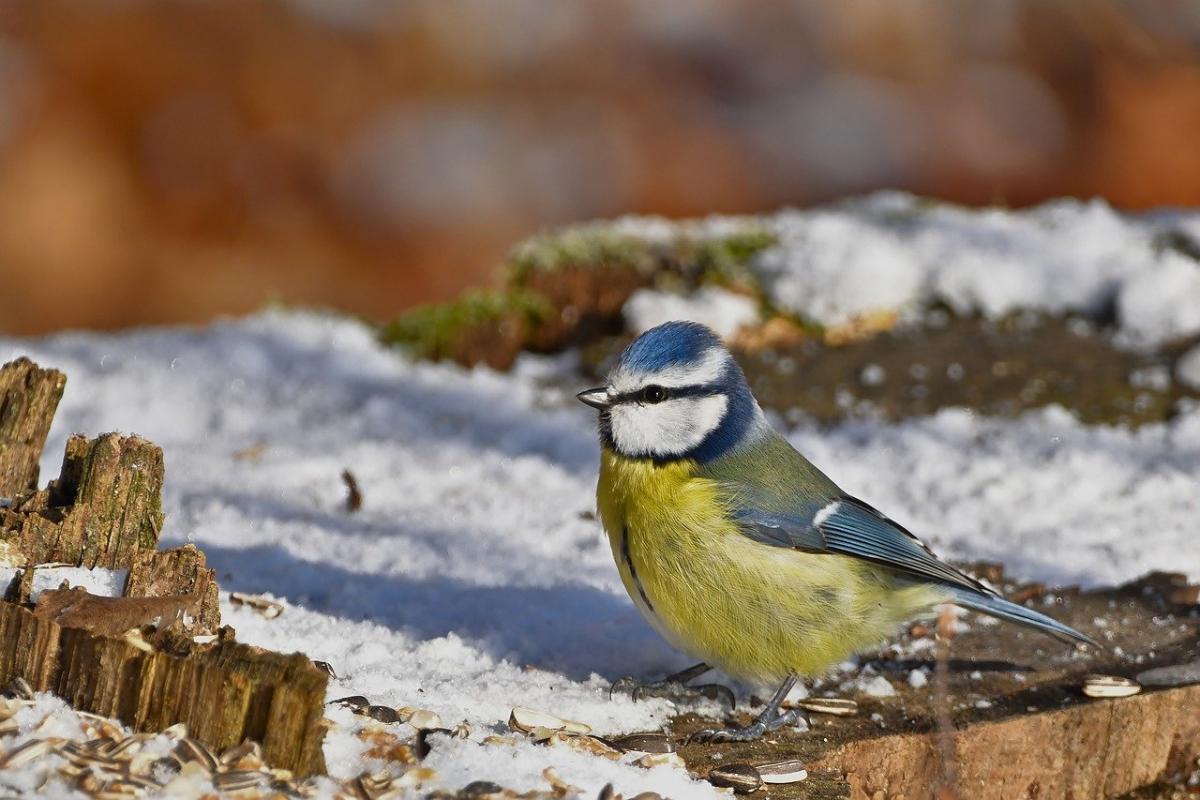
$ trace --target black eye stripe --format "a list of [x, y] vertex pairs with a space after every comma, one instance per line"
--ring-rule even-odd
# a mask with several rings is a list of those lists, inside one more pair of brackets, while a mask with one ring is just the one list
[[[692, 385], [680, 387], [663, 387], [666, 391], [666, 400], [689, 397], [709, 397], [721, 394], [722, 390], [714, 386], [708, 385]], [[645, 387], [636, 391], [619, 394], [612, 398], [612, 404], [639, 403], [647, 402], [643, 394]]]

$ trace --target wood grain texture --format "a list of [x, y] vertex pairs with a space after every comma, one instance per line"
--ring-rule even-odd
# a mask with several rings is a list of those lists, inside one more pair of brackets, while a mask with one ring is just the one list
[[67, 562], [87, 567], [130, 568], [138, 553], [155, 550], [163, 520], [160, 495], [165, 471], [161, 449], [143, 438], [109, 433], [90, 440], [80, 435], [72, 436], [68, 441], [60, 476], [45, 489], [32, 493], [0, 512], [0, 536], [24, 563]]
[[141, 650], [122, 638], [97, 634], [83, 628], [68, 628], [16, 604], [0, 601], [0, 685], [21, 676], [36, 690], [54, 692], [78, 709], [115, 717], [139, 731], [156, 731], [179, 722], [186, 724], [191, 735], [218, 751], [250, 738], [262, 743], [266, 762], [304, 776], [325, 771], [322, 749], [324, 700], [328, 676], [301, 654], [284, 655], [237, 643], [227, 637], [210, 646], [198, 647], [188, 654]]
[[[1018, 800], [1022, 798], [1111, 798], [1163, 780], [1200, 755], [1200, 684], [1151, 692], [1115, 700], [1101, 700], [1057, 710], [974, 724], [953, 732], [961, 796], [981, 800]], [[810, 771], [830, 770], [844, 774], [853, 800], [926, 797], [942, 773], [936, 733], [893, 735], [848, 742], [809, 764]]]
[[19, 358], [0, 367], [0, 497], [13, 498], [34, 491], [37, 485], [40, 459], [51, 423], [65, 387], [66, 377], [60, 371], [40, 368], [27, 358]]

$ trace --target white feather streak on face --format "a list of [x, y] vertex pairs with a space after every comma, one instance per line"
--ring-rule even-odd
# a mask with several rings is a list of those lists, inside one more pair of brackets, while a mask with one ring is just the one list
[[679, 456], [699, 446], [711, 432], [719, 426], [726, 413], [729, 400], [723, 394], [703, 397], [678, 397], [655, 404], [631, 402], [614, 405], [610, 411], [612, 437], [618, 451], [629, 454], [647, 454], [657, 457]]
[[708, 350], [698, 363], [675, 365], [651, 372], [647, 372], [619, 367], [609, 375], [609, 390], [618, 394], [633, 393], [649, 385], [656, 385], [668, 388], [676, 388], [688, 386], [708, 385], [718, 380], [724, 372], [731, 358], [727, 352], [720, 348], [713, 347]]

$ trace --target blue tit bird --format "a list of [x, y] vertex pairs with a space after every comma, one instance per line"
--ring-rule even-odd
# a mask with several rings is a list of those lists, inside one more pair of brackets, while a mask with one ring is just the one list
[[903, 622], [928, 614], [937, 604], [950, 603], [1033, 628], [1068, 642], [1096, 643], [1090, 638], [1047, 616], [1011, 602], [943, 561], [903, 526], [840, 489], [768, 424], [737, 362], [710, 329], [696, 323], [676, 321], [646, 331], [623, 351], [604, 386], [578, 393], [578, 399], [599, 411], [601, 459], [597, 493], [598, 510], [625, 588], [644, 617], [671, 645], [703, 662], [675, 677], [689, 680], [713, 667], [753, 685], [779, 687], [761, 714], [747, 727], [702, 731], [698, 738], [713, 741], [749, 741], [800, 720], [798, 710], [781, 714], [780, 705], [798, 678], [818, 676], [832, 665], [891, 636]]

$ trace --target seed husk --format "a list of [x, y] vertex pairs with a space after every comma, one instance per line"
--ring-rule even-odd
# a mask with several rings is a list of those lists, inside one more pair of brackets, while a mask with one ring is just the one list
[[219, 764], [217, 758], [205, 745], [190, 737], [185, 737], [179, 740], [171, 754], [179, 763], [182, 768], [186, 769], [189, 764], [196, 764], [210, 775], [217, 772]]
[[1155, 686], [1179, 686], [1200, 683], [1200, 660], [1148, 670], [1137, 675], [1137, 681], [1144, 685]]
[[759, 790], [764, 784], [763, 778], [755, 767], [748, 764], [734, 763], [713, 768], [709, 773], [708, 779], [714, 786], [732, 788], [737, 794], [746, 794]]
[[675, 744], [673, 739], [665, 733], [659, 732], [645, 732], [624, 735], [607, 740], [608, 744], [615, 748], [624, 752], [665, 753], [675, 752]]
[[241, 744], [228, 748], [220, 754], [219, 759], [221, 766], [226, 767], [230, 767], [242, 760], [248, 758], [256, 759], [261, 763], [262, 755], [261, 747], [256, 741], [249, 739], [245, 739]]
[[1086, 696], [1096, 698], [1116, 698], [1132, 696], [1140, 692], [1142, 687], [1134, 680], [1119, 676], [1095, 675], [1089, 675], [1084, 678], [1082, 690]]
[[218, 790], [232, 792], [253, 788], [269, 782], [269, 776], [259, 771], [237, 770], [219, 774], [213, 778], [213, 784]]
[[563, 729], [566, 722], [560, 718], [547, 713], [523, 707], [515, 707], [510, 711], [509, 725], [510, 729], [526, 733], [530, 733], [536, 729], [541, 728], [553, 731]]
[[329, 662], [321, 660], [313, 660], [314, 666], [321, 670], [331, 677], [335, 679], [339, 677], [334, 668]]
[[808, 775], [803, 763], [798, 760], [793, 759], [756, 765], [756, 768], [765, 784], [788, 784], [804, 781]]
[[834, 698], [807, 698], [795, 701], [794, 705], [809, 712], [839, 716], [850, 716], [858, 713], [858, 705], [856, 701], [850, 699]]
[[236, 605], [244, 605], [251, 608], [267, 619], [272, 619], [282, 615], [284, 608], [282, 604], [262, 596], [239, 592], [232, 592], [229, 599]]
[[370, 705], [370, 701], [367, 697], [360, 695], [354, 695], [335, 699], [328, 702], [327, 705], [334, 704], [340, 705], [360, 713], [364, 709]]
[[646, 768], [651, 768], [666, 765], [685, 769], [686, 765], [683, 759], [676, 753], [672, 752], [670, 753], [658, 753], [646, 754], [635, 760], [636, 765]]
[[408, 717], [406, 721], [409, 725], [418, 730], [435, 729], [441, 729], [445, 727], [439, 715], [432, 711], [427, 709], [415, 709]]
[[396, 709], [388, 706], [371, 704], [364, 709], [356, 709], [356, 713], [362, 713], [371, 718], [386, 724], [397, 723], [401, 721], [401, 716]]
[[26, 742], [9, 751], [0, 758], [0, 768], [12, 768], [32, 761], [51, 751], [52, 745], [50, 741], [45, 739], [34, 739]]

